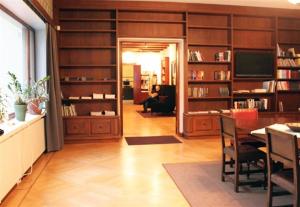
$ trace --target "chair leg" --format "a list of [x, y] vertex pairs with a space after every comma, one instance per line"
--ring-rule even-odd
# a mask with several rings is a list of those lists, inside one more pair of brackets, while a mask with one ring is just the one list
[[247, 179], [251, 178], [250, 177], [250, 163], [251, 162], [247, 161]]
[[235, 170], [234, 177], [234, 184], [235, 192], [239, 192], [239, 179], [240, 167], [240, 163], [237, 161], [236, 160], [235, 167], [234, 172]]
[[267, 198], [267, 205], [268, 207], [272, 207], [272, 200], [273, 188], [273, 184], [270, 179], [269, 177], [268, 179], [268, 183]]
[[226, 158], [224, 153], [222, 153], [222, 162], [221, 177], [221, 181], [224, 182], [225, 180], [225, 176], [224, 178], [225, 172], [225, 166]]

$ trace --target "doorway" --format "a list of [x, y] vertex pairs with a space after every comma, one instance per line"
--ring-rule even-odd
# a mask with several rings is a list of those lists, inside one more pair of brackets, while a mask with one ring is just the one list
[[[127, 135], [140, 135], [138, 136], [153, 135], [181, 134], [183, 128], [183, 114], [184, 80], [183, 76], [184, 66], [184, 57], [183, 52], [184, 44], [184, 40], [178, 39], [160, 39], [138, 38], [118, 38], [119, 57], [118, 60], [119, 70], [118, 79], [120, 84], [118, 90], [121, 98], [118, 107], [122, 121], [122, 134]], [[151, 106], [147, 113], [141, 113], [144, 107], [140, 103], [149, 97], [149, 92], [153, 91], [158, 84], [161, 89], [159, 98], [160, 102], [154, 106]], [[168, 104], [163, 103], [163, 99], [167, 96]], [[174, 103], [174, 108], [170, 107], [170, 103]], [[172, 94], [174, 95], [172, 102]]]

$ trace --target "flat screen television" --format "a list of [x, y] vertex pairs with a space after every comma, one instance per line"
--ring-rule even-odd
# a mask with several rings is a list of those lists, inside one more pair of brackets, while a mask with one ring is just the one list
[[235, 52], [235, 77], [245, 78], [250, 77], [273, 77], [274, 75], [274, 66], [275, 68], [274, 59], [274, 53], [270, 52], [256, 52], [242, 51], [239, 51]]

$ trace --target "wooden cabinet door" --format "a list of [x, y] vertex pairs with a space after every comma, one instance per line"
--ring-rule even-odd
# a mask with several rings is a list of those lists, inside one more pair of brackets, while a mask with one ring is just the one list
[[89, 120], [83, 119], [69, 119], [71, 120], [66, 120], [66, 134], [69, 135], [89, 135], [89, 132], [90, 124]]
[[91, 120], [91, 133], [92, 135], [103, 134], [110, 134], [111, 132], [111, 120], [109, 119], [102, 120], [98, 119], [100, 120], [94, 119], [96, 120]]

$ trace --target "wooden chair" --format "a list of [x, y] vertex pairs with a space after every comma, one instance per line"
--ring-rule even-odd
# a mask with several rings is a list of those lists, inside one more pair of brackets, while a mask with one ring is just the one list
[[[222, 172], [221, 179], [224, 183], [226, 177], [230, 179], [230, 180], [234, 182], [234, 186], [235, 192], [239, 192], [239, 186], [246, 185], [251, 185], [264, 184], [264, 187], [266, 182], [266, 169], [254, 169], [252, 170], [248, 167], [246, 171], [242, 170], [242, 164], [245, 163], [249, 164], [252, 163], [256, 163], [260, 160], [263, 160], [265, 164], [265, 153], [252, 146], [244, 144], [242, 145], [238, 142], [238, 138], [236, 130], [236, 125], [235, 120], [231, 117], [223, 115], [220, 115], [221, 136], [222, 146]], [[240, 181], [239, 176], [241, 174], [246, 174], [248, 175], [252, 173], [264, 173], [264, 181]], [[234, 171], [228, 172], [226, 170], [226, 165], [228, 164], [232, 165], [234, 160]], [[226, 158], [232, 159], [226, 162]], [[233, 180], [232, 177], [227, 175], [231, 175], [234, 174]], [[233, 145], [229, 143], [233, 140]]]
[[[231, 109], [231, 116], [236, 119], [236, 124], [237, 126], [242, 125], [246, 122], [256, 122], [258, 119], [258, 110], [255, 108], [251, 109]], [[253, 146], [257, 148], [264, 147], [265, 147], [265, 144], [254, 139], [250, 136], [246, 135], [247, 136], [240, 136], [239, 139], [240, 144], [245, 144]]]
[[[267, 141], [268, 181], [268, 194], [267, 205], [270, 207], [272, 206], [272, 197], [277, 195], [273, 191], [274, 184], [278, 185], [293, 195], [293, 207], [300, 207], [300, 190], [299, 167], [299, 157], [297, 137], [292, 135], [269, 128], [265, 128], [268, 136]], [[285, 169], [278, 170], [274, 170], [274, 162], [279, 162], [283, 163]]]

